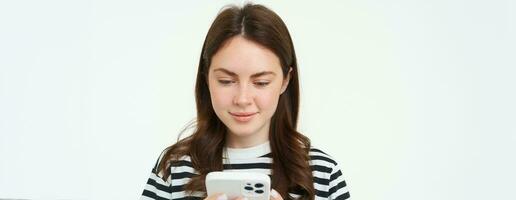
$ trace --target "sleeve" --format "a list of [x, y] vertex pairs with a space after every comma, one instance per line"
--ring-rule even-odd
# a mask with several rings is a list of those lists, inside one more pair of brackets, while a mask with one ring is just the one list
[[148, 179], [144, 189], [141, 198], [140, 196], [140, 200], [172, 200], [171, 179], [170, 174], [164, 182], [162, 178], [164, 176], [158, 172], [158, 166], [162, 157], [164, 152], [162, 152], [153, 168], [149, 178]]
[[339, 166], [338, 165], [334, 165], [330, 176], [329, 188], [329, 200], [345, 200], [350, 199], [350, 195], [345, 181]]

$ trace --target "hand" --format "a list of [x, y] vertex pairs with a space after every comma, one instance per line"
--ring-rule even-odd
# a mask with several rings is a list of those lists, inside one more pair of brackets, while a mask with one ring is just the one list
[[205, 198], [204, 200], [228, 200], [228, 198], [226, 194], [222, 193], [215, 193], [217, 194], [213, 194]]
[[229, 199], [228, 198], [228, 196], [226, 194], [222, 193], [217, 193], [212, 195], [211, 195], [205, 198], [204, 200], [247, 200], [248, 199], [244, 197], [240, 197]]
[[281, 196], [276, 190], [272, 189], [270, 193], [271, 198], [269, 199], [272, 200], [283, 200], [283, 198]]
[[[222, 193], [218, 193], [211, 195], [205, 198], [204, 200], [228, 200], [228, 196], [226, 194]], [[270, 200], [283, 200], [283, 199], [279, 193], [276, 190], [272, 189], [270, 193]], [[243, 197], [238, 197], [230, 200], [247, 200], [247, 198]]]

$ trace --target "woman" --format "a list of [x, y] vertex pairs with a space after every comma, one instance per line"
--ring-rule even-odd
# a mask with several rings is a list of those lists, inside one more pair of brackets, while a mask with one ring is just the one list
[[349, 199], [349, 194], [345, 182], [337, 164], [332, 158], [320, 150], [311, 147], [309, 139], [296, 131], [299, 105], [299, 84], [296, 58], [292, 40], [284, 23], [274, 12], [260, 5], [247, 4], [241, 8], [233, 6], [225, 9], [219, 13], [209, 30], [204, 42], [199, 63], [195, 90], [197, 111], [197, 119], [194, 133], [166, 149], [159, 158], [147, 183], [141, 199], [190, 199], [223, 200], [228, 198], [223, 193], [206, 197], [204, 180], [207, 172], [224, 170], [261, 172], [270, 175], [272, 185], [271, 200], [294, 199]]

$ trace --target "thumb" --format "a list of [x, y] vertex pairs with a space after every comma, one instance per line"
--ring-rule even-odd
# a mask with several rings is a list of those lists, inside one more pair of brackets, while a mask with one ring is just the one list
[[270, 197], [271, 196], [273, 200], [283, 200], [283, 198], [281, 196], [276, 190], [272, 189], [270, 193]]

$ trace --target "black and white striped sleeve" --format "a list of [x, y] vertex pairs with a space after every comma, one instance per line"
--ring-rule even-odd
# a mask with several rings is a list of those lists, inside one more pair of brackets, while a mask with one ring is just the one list
[[332, 171], [330, 176], [329, 189], [329, 199], [332, 200], [343, 200], [350, 199], [350, 196], [347, 185], [345, 181], [339, 166], [337, 165], [332, 166]]
[[171, 181], [170, 174], [164, 182], [162, 178], [163, 176], [162, 174], [158, 172], [158, 166], [161, 159], [163, 155], [163, 153], [162, 153], [156, 162], [148, 179], [144, 189], [141, 198], [140, 196], [140, 200], [171, 200], [172, 198]]

